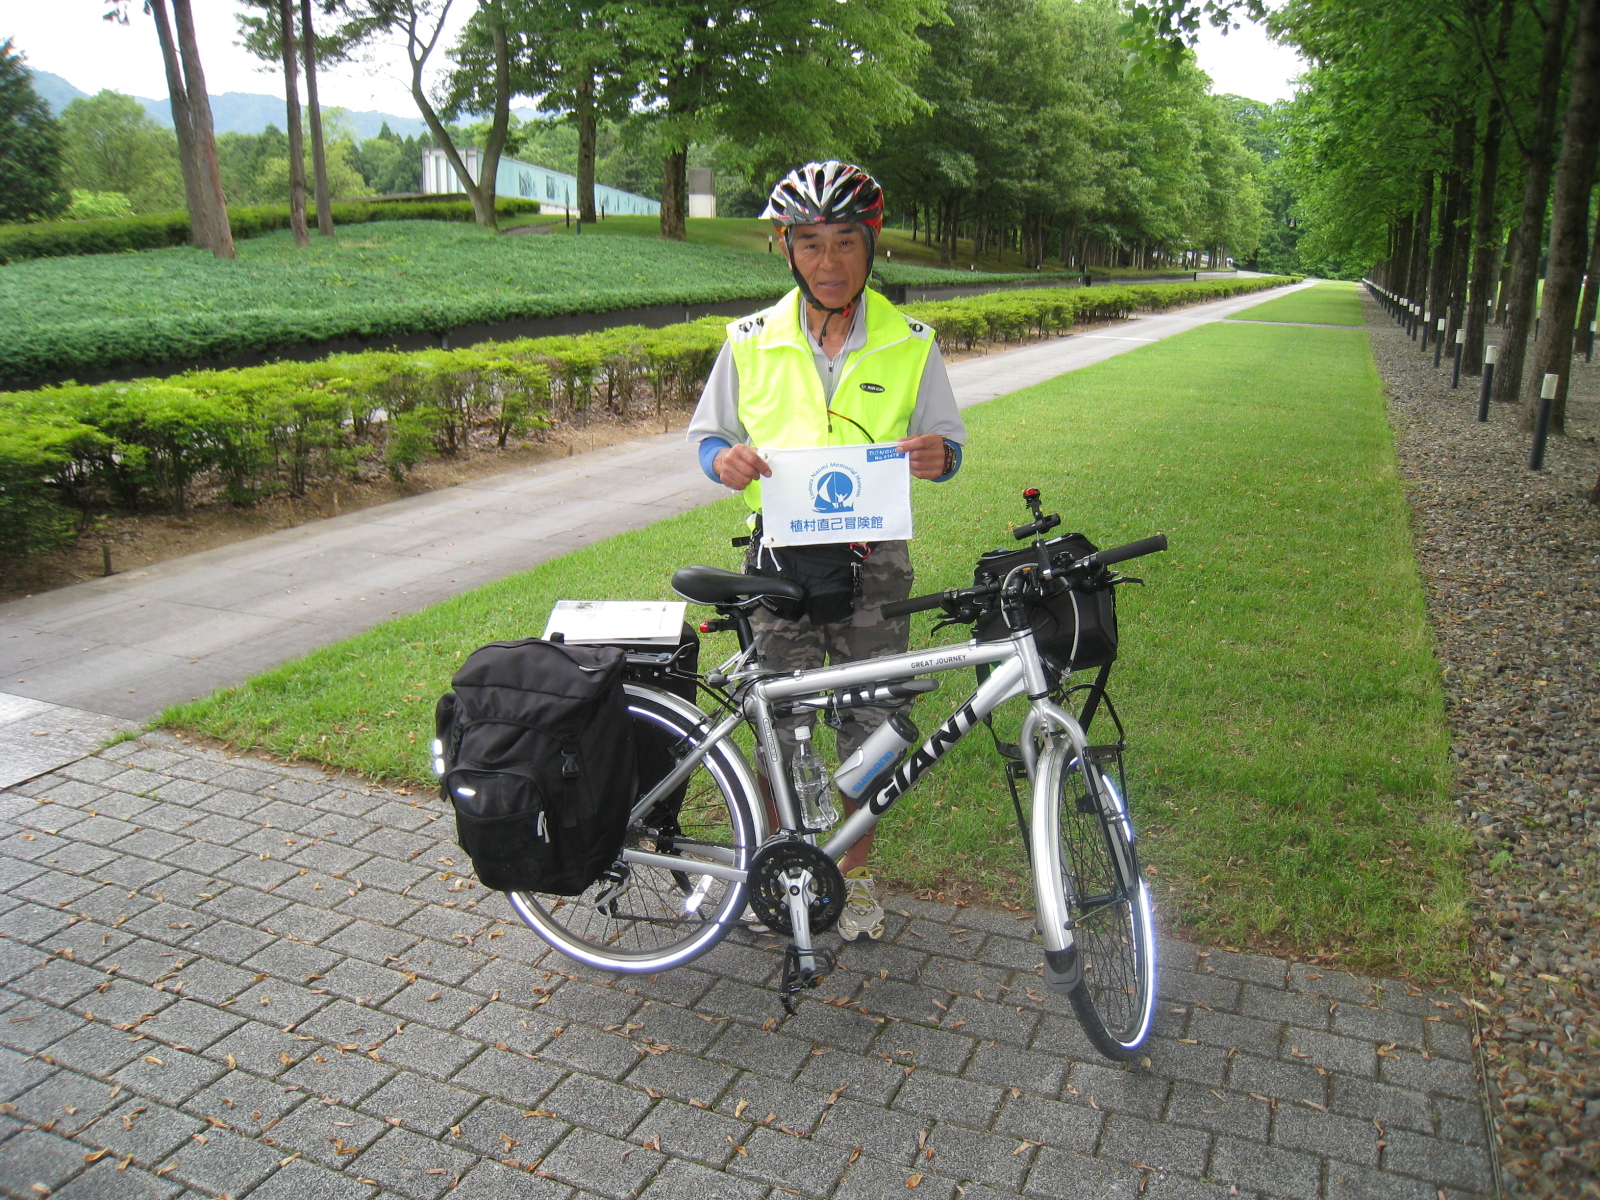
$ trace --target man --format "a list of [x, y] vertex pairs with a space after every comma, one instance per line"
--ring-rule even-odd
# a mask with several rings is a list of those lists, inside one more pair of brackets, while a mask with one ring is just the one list
[[[741, 492], [755, 515], [746, 572], [781, 573], [813, 551], [831, 551], [854, 577], [853, 611], [812, 607], [792, 619], [764, 609], [753, 618], [762, 665], [787, 671], [901, 653], [908, 648], [909, 618], [883, 619], [882, 605], [909, 597], [914, 579], [905, 541], [763, 551], [760, 540], [760, 479], [771, 474], [761, 450], [895, 442], [916, 478], [945, 482], [958, 471], [966, 435], [932, 329], [899, 313], [884, 297], [866, 289], [883, 217], [882, 189], [861, 167], [829, 160], [800, 167], [777, 184], [762, 215], [775, 223], [797, 287], [768, 310], [732, 323], [689, 428], [707, 476]], [[847, 905], [838, 927], [845, 940], [883, 936], [883, 913], [867, 863], [872, 839], [868, 835], [841, 862], [847, 881]], [[853, 709], [844, 714], [836, 745], [843, 761], [890, 715], [887, 709]], [[793, 751], [793, 730], [810, 718], [781, 721], [785, 750]]]

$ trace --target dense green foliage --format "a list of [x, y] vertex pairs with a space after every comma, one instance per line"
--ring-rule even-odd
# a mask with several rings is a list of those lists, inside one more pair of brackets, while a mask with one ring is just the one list
[[62, 110], [66, 177], [69, 187], [91, 193], [121, 193], [135, 214], [170, 212], [183, 207], [184, 196], [175, 132], [154, 122], [138, 99], [105, 89], [94, 96], [75, 99]]
[[979, 241], [979, 256], [1013, 245], [1029, 266], [1046, 259], [1077, 265], [1151, 266], [1202, 249], [1219, 261], [1230, 252], [1248, 254], [1258, 239], [1261, 214], [1260, 157], [1248, 147], [1192, 62], [1173, 73], [1124, 74], [1118, 36], [1122, 14], [1107, 0], [951, 0], [948, 23], [930, 25], [921, 32], [930, 47], [916, 86], [929, 107], [867, 159], [889, 186], [890, 209], [905, 221], [914, 214], [931, 242], [954, 240], [962, 226]]
[[53, 217], [64, 210], [69, 200], [62, 176], [61, 128], [34, 89], [21, 54], [14, 51], [11, 39], [0, 42], [0, 221], [19, 221]]
[[[190, 239], [189, 217], [183, 211], [168, 211], [141, 216], [0, 225], [0, 264], [44, 258], [117, 253], [187, 245]], [[359, 224], [377, 221], [471, 221], [470, 204], [449, 197], [426, 199], [404, 199], [345, 202], [334, 202], [333, 213], [336, 224]], [[235, 240], [252, 238], [289, 227], [288, 204], [230, 208], [229, 217]], [[506, 198], [498, 201], [497, 206], [504, 215], [538, 211], [534, 202]]]
[[[282, 487], [300, 495], [310, 479], [337, 479], [363, 458], [384, 464], [398, 477], [424, 456], [457, 453], [474, 435], [502, 446], [526, 430], [598, 404], [617, 416], [692, 403], [724, 339], [726, 319], [713, 317], [656, 330], [625, 326], [595, 334], [487, 343], [468, 349], [336, 355], [313, 363], [289, 362], [88, 386], [68, 385], [0, 396], [0, 551], [23, 552], [65, 536], [106, 505], [185, 507], [192, 480], [208, 473], [237, 504]], [[1054, 333], [1071, 326], [1075, 317], [1101, 319], [1280, 284], [1282, 279], [1010, 292], [954, 302], [909, 306], [910, 313], [932, 323], [948, 349]]]
[[[969, 583], [976, 554], [1010, 540], [1023, 485], [1042, 487], [1047, 507], [1104, 546], [1166, 530], [1174, 549], [1138, 563], [1149, 586], [1121, 591], [1122, 657], [1111, 684], [1130, 731], [1129, 779], [1145, 857], [1168, 921], [1228, 943], [1341, 954], [1350, 966], [1421, 975], [1455, 973], [1463, 918], [1462, 841], [1442, 792], [1448, 753], [1439, 689], [1378, 380], [1361, 333], [1216, 324], [968, 410], [969, 456], [952, 483], [916, 485], [918, 591]], [[432, 703], [462, 656], [481, 643], [538, 629], [556, 598], [663, 599], [672, 569], [691, 561], [736, 566], [727, 540], [743, 509], [731, 499], [588, 548], [316, 652], [164, 718], [211, 735], [378, 776], [424, 782]], [[879, 872], [899, 882], [1028, 905], [1025, 862], [994, 750], [980, 730], [922, 782], [878, 831]], [[923, 729], [947, 714], [970, 686], [953, 674], [916, 712]], [[961, 635], [917, 617], [914, 644], [936, 646]], [[719, 661], [731, 635], [709, 638], [701, 661]]]

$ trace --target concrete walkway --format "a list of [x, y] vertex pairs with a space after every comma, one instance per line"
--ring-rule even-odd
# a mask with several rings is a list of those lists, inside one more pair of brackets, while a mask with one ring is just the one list
[[[728, 493], [705, 478], [682, 434], [668, 434], [515, 471], [0, 605], [0, 786], [31, 777], [82, 755], [115, 727], [146, 721], [166, 707], [242, 681], [274, 665], [588, 544], [715, 500]], [[949, 371], [960, 403], [967, 407], [1227, 317], [1271, 297], [1255, 294], [1134, 320], [956, 362]]]
[[1087, 1045], [1064, 999], [1042, 985], [1029, 915], [889, 896], [886, 939], [843, 947], [838, 969], [787, 1018], [770, 986], [782, 960], [776, 940], [739, 932], [693, 965], [648, 976], [606, 976], [561, 959], [515, 919], [504, 897], [473, 882], [441, 802], [309, 768], [201, 749], [156, 732], [0, 794], [0, 1194], [23, 1200], [596, 1200], [873, 1200], [911, 1196], [919, 1200], [1483, 1200], [1492, 1190], [1468, 1011], [1457, 997], [1251, 955], [1164, 942], [1156, 1030], [1143, 1064], [1108, 1064]]

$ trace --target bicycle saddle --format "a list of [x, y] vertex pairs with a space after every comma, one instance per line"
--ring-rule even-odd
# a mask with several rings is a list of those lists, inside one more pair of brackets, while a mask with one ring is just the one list
[[670, 584], [677, 594], [694, 603], [706, 605], [723, 604], [762, 596], [799, 601], [804, 600], [806, 593], [802, 585], [775, 577], [748, 575], [709, 566], [697, 565], [676, 570]]

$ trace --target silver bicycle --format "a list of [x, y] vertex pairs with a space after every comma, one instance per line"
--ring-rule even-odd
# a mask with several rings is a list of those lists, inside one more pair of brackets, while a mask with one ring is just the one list
[[[580, 897], [511, 892], [516, 912], [549, 944], [575, 960], [610, 971], [644, 973], [684, 965], [709, 950], [737, 925], [747, 903], [770, 929], [789, 937], [779, 991], [787, 1009], [830, 970], [832, 960], [816, 941], [841, 915], [846, 887], [837, 862], [952, 748], [1007, 701], [1022, 696], [1028, 705], [1016, 744], [997, 738], [1033, 877], [1037, 935], [1042, 943], [1045, 981], [1068, 997], [1087, 1036], [1109, 1058], [1131, 1059], [1149, 1036], [1156, 994], [1156, 948], [1149, 892], [1139, 869], [1134, 828], [1121, 784], [1122, 728], [1104, 688], [1116, 647], [1112, 587], [1125, 581], [1108, 567], [1167, 547], [1164, 536], [1098, 552], [1078, 534], [1045, 540], [1060, 518], [1042, 513], [1037, 491], [1024, 492], [1035, 519], [1013, 531], [1031, 547], [983, 555], [974, 585], [885, 606], [886, 617], [942, 608], [947, 623], [975, 623], [978, 635], [965, 642], [799, 673], [762, 669], [748, 617], [763, 598], [799, 600], [804, 590], [784, 580], [702, 567], [681, 568], [672, 579], [676, 593], [719, 614], [702, 629], [737, 631], [740, 650], [713, 672], [679, 675], [710, 699], [713, 713], [661, 688], [629, 682], [626, 691], [640, 757], [641, 790], [621, 857]], [[786, 772], [777, 721], [811, 711], [824, 717], [861, 705], [896, 706], [938, 684], [925, 677], [976, 668], [979, 686], [931, 735], [871, 780], [852, 814], [831, 830], [807, 824]], [[762, 791], [735, 736], [748, 726], [779, 827], [770, 829]], [[1116, 725], [1116, 742], [1091, 746], [1085, 730], [1101, 708]], [[1068, 686], [1096, 636], [1102, 642], [1095, 682]]]

